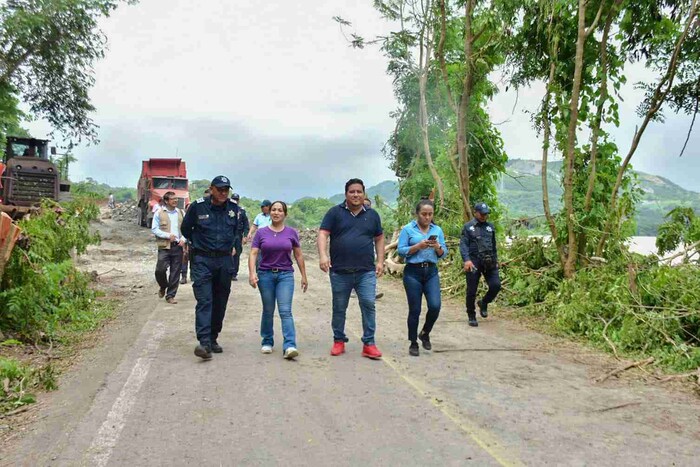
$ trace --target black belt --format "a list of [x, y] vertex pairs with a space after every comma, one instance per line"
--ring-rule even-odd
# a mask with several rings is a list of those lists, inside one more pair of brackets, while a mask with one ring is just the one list
[[209, 251], [197, 249], [194, 249], [192, 252], [193, 255], [198, 256], [203, 256], [212, 258], [230, 256], [232, 252], [228, 251]]
[[341, 269], [337, 270], [335, 269], [331, 269], [332, 272], [339, 274], [351, 274], [361, 272], [369, 272], [372, 270], [362, 269]]
[[430, 262], [423, 262], [419, 263], [407, 263], [407, 267], [409, 266], [423, 268], [427, 268], [431, 267], [436, 266], [436, 263]]
[[270, 269], [259, 269], [259, 271], [263, 271], [275, 273], [283, 272], [287, 272], [287, 270], [280, 269], [278, 268], [274, 268]]

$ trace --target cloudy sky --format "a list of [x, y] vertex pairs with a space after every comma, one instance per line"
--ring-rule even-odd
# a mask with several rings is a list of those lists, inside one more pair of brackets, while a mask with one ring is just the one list
[[[371, 0], [332, 0], [314, 3], [314, 8], [301, 8], [299, 2], [231, 0], [141, 0], [140, 4], [121, 8], [103, 24], [110, 43], [106, 58], [97, 65], [97, 83], [92, 92], [101, 144], [75, 150], [78, 160], [70, 170], [73, 180], [88, 177], [114, 185], [135, 186], [143, 158], [180, 156], [187, 161], [190, 179], [202, 179], [224, 174], [233, 179], [236, 192], [255, 198], [278, 198], [292, 200], [304, 195], [327, 196], [339, 192], [347, 179], [359, 175], [369, 186], [394, 177], [380, 151], [394, 125], [388, 114], [396, 107], [390, 78], [385, 74], [386, 62], [376, 49], [351, 50], [332, 17], [339, 15], [351, 21], [367, 37], [385, 32], [388, 27], [373, 9]], [[666, 176], [685, 187], [700, 191], [700, 135], [696, 132], [683, 159], [677, 158], [690, 118], [670, 118], [665, 126], [653, 125], [633, 161], [637, 169]], [[536, 108], [541, 89], [521, 90], [514, 113], [515, 93], [500, 94], [490, 108], [494, 121], [507, 121], [500, 126], [510, 158], [540, 158], [540, 144], [531, 128], [527, 111]], [[636, 122], [632, 121], [616, 134], [620, 148], [627, 148]], [[46, 127], [37, 121], [30, 126], [35, 135], [46, 133]], [[631, 86], [624, 96], [635, 97]], [[634, 103], [624, 110], [632, 115]]]

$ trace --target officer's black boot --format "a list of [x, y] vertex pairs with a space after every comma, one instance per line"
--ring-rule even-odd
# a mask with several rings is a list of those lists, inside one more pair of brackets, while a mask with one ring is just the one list
[[468, 320], [469, 326], [474, 327], [478, 327], [478, 322], [476, 318], [476, 313], [474, 312], [470, 312], [472, 313], [468, 313]]
[[409, 348], [409, 354], [412, 356], [419, 356], [419, 347], [417, 342], [416, 341], [412, 341]]
[[479, 300], [477, 303], [478, 306], [480, 311], [480, 315], [484, 318], [487, 318], [488, 316], [487, 304], [483, 303], [483, 300]]
[[216, 340], [213, 340], [211, 344], [211, 351], [214, 353], [221, 353], [223, 352], [223, 348], [218, 344]]
[[212, 357], [212, 350], [209, 344], [204, 345], [200, 344], [195, 348], [194, 353], [197, 356], [205, 360], [211, 359]]

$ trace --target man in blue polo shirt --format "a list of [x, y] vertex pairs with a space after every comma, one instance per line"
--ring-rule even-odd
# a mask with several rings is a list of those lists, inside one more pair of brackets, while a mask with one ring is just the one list
[[[348, 181], [345, 186], [345, 201], [329, 210], [321, 223], [317, 241], [321, 270], [330, 273], [333, 301], [332, 326], [334, 342], [330, 355], [337, 356], [345, 352], [345, 344], [348, 340], [344, 331], [347, 308], [351, 292], [354, 288], [357, 295], [362, 315], [363, 331], [363, 347], [362, 356], [374, 359], [381, 358], [382, 354], [375, 345], [375, 295], [377, 278], [382, 276], [384, 268], [385, 242], [380, 217], [377, 212], [364, 206], [365, 188], [362, 180], [354, 178]], [[327, 247], [330, 238], [330, 259], [327, 253]], [[375, 264], [375, 252], [379, 261]]]

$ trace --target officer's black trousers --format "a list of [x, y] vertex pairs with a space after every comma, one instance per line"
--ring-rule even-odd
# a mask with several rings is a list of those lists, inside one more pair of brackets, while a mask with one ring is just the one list
[[158, 258], [155, 273], [156, 280], [161, 288], [167, 289], [166, 294], [166, 298], [174, 298], [178, 289], [183, 256], [183, 248], [176, 244], [171, 244], [170, 249], [158, 249]]
[[193, 282], [193, 290], [197, 302], [195, 310], [195, 327], [198, 341], [204, 345], [216, 340], [221, 331], [231, 287], [231, 280], [233, 273], [233, 257], [229, 255], [221, 257], [208, 257], [195, 254], [191, 264], [191, 274]]
[[240, 260], [243, 247], [242, 244], [242, 237], [238, 235], [234, 241], [234, 247], [236, 250], [236, 254], [233, 258], [233, 277], [237, 276], [239, 271], [240, 265]]
[[475, 316], [475, 304], [478, 287], [481, 276], [483, 275], [488, 286], [488, 290], [482, 299], [484, 304], [490, 303], [495, 299], [501, 288], [498, 268], [494, 268], [486, 270], [480, 262], [474, 261], [477, 271], [467, 272], [466, 275], [467, 290], [466, 299], [467, 314], [471, 317]]

